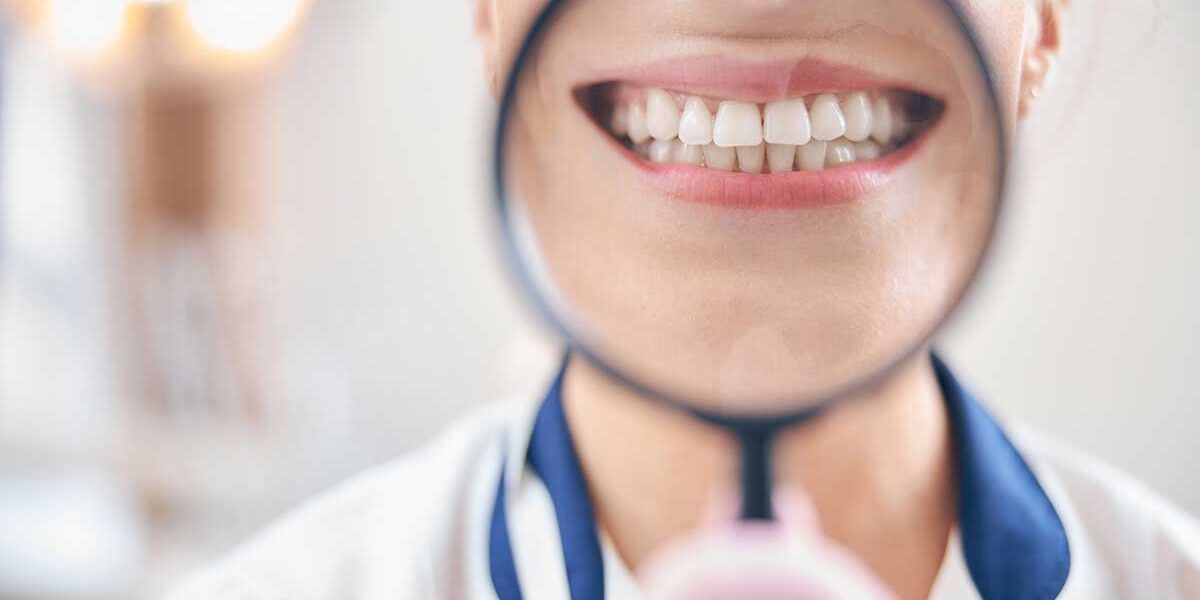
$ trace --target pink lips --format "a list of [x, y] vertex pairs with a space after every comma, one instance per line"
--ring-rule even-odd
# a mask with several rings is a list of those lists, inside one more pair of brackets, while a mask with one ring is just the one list
[[911, 87], [902, 82], [887, 78], [850, 66], [812, 58], [767, 62], [746, 62], [722, 56], [678, 58], [606, 72], [600, 78], [645, 86], [655, 86], [692, 94], [763, 103], [821, 92], [833, 92], [889, 88], [906, 89]]
[[816, 171], [806, 171], [772, 174], [752, 174], [723, 171], [681, 164], [657, 164], [644, 160], [628, 150], [618, 147], [645, 177], [649, 185], [664, 195], [680, 200], [741, 210], [787, 210], [815, 208], [852, 202], [887, 186], [895, 169], [919, 150], [922, 137], [877, 161], [858, 163]]
[[[928, 135], [923, 135], [879, 160], [817, 170], [771, 174], [752, 174], [724, 171], [683, 164], [654, 164], [613, 142], [613, 146], [632, 162], [650, 187], [673, 199], [739, 210], [788, 210], [809, 209], [853, 202], [887, 186], [897, 168], [917, 153]], [[911, 89], [904, 83], [878, 76], [856, 68], [820, 60], [808, 59], [762, 63], [749, 63], [722, 57], [676, 59], [605, 73], [602, 78], [647, 87], [659, 87], [690, 94], [763, 103], [822, 92], [882, 89]]]

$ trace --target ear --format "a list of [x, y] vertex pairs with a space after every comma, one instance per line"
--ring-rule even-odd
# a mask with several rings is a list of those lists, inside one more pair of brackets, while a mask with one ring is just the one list
[[494, 96], [498, 94], [498, 54], [499, 50], [496, 15], [494, 0], [476, 0], [476, 6], [474, 16], [474, 32], [482, 54], [484, 73], [488, 83], [489, 89]]
[[1028, 114], [1036, 100], [1049, 84], [1062, 48], [1062, 13], [1069, 0], [1029, 0], [1027, 7], [1021, 71], [1020, 93], [1018, 109], [1021, 116]]

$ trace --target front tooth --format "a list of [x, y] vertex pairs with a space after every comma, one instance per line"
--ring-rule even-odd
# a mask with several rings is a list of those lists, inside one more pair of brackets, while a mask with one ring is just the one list
[[707, 144], [702, 148], [707, 168], [731, 171], [736, 167], [736, 160], [737, 156], [736, 151], [733, 147], [721, 147], [714, 144]]
[[796, 154], [796, 146], [791, 144], [767, 144], [766, 153], [768, 166], [770, 173], [791, 172]]
[[851, 141], [858, 142], [867, 139], [871, 134], [873, 123], [871, 102], [867, 94], [863, 92], [855, 92], [846, 96], [842, 104], [842, 111], [844, 115], [846, 124], [844, 136]]
[[881, 156], [882, 152], [881, 146], [877, 143], [869, 140], [855, 143], [854, 145], [856, 161], [863, 162], [867, 162], [876, 160]]
[[628, 134], [629, 139], [636, 144], [640, 144], [648, 141], [651, 137], [647, 125], [647, 116], [644, 108], [640, 104], [636, 104], [629, 105], [626, 115]]
[[855, 148], [853, 143], [843, 138], [829, 142], [826, 160], [828, 166], [837, 166], [855, 162]]
[[713, 134], [713, 116], [702, 99], [693, 96], [688, 98], [679, 124], [678, 133], [679, 139], [685, 144], [703, 146], [712, 142]]
[[796, 162], [798, 169], [809, 171], [820, 170], [824, 167], [827, 148], [827, 142], [818, 140], [813, 140], [807, 144], [799, 147], [796, 156]]
[[764, 111], [764, 140], [769, 143], [777, 144], [802, 145], [808, 143], [812, 137], [809, 115], [803, 99], [794, 99], [775, 102], [767, 104]]
[[653, 140], [649, 146], [649, 161], [656, 163], [668, 163], [673, 161], [676, 155], [676, 150], [675, 145], [678, 143], [673, 140]]
[[754, 147], [762, 144], [763, 138], [762, 119], [757, 104], [737, 101], [725, 101], [720, 103], [714, 124], [713, 135], [713, 144], [724, 147]]
[[886, 97], [877, 97], [873, 104], [873, 123], [871, 137], [880, 143], [886, 145], [891, 142], [895, 128], [895, 123], [891, 104]]
[[745, 173], [761, 174], [765, 156], [765, 144], [760, 143], [758, 146], [742, 146], [736, 147], [736, 151], [739, 170]]
[[824, 141], [829, 141], [843, 136], [846, 130], [846, 121], [836, 97], [831, 94], [822, 94], [814, 100], [811, 113], [811, 132], [814, 139]]
[[680, 120], [680, 111], [673, 98], [666, 92], [660, 89], [653, 88], [647, 91], [647, 124], [650, 135], [658, 140], [669, 140], [677, 138]]
[[673, 158], [673, 162], [698, 166], [702, 165], [704, 160], [704, 155], [703, 146], [691, 145], [684, 143], [676, 142], [675, 151], [675, 155]]

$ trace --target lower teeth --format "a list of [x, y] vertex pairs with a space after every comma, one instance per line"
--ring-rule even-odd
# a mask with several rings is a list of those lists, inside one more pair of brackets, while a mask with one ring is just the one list
[[626, 139], [625, 146], [633, 151], [640, 157], [656, 164], [686, 164], [699, 167], [756, 174], [768, 174], [798, 171], [815, 171], [854, 163], [875, 161], [887, 156], [906, 142], [894, 143], [884, 146], [874, 141], [852, 142], [843, 138], [827, 142], [813, 140], [808, 144], [800, 146], [782, 146], [764, 143], [754, 147], [719, 147], [713, 144], [702, 146], [689, 146], [677, 140], [653, 140], [636, 144]]

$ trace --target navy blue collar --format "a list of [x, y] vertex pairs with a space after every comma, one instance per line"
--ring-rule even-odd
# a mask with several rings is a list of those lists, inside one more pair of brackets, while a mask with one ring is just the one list
[[[1050, 600], [1057, 597], [1066, 582], [1070, 567], [1070, 555], [1066, 533], [1058, 514], [1026, 462], [986, 410], [980, 406], [937, 356], [931, 358], [943, 395], [954, 438], [958, 484], [959, 529], [965, 561], [974, 584], [984, 600]], [[562, 406], [563, 364], [538, 413], [529, 444], [528, 464], [545, 483], [553, 504], [562, 542], [567, 578], [572, 600], [604, 600], [604, 566], [593, 508]], [[499, 600], [522, 600], [507, 524], [505, 482], [502, 474], [491, 522], [489, 545], [489, 569]]]

